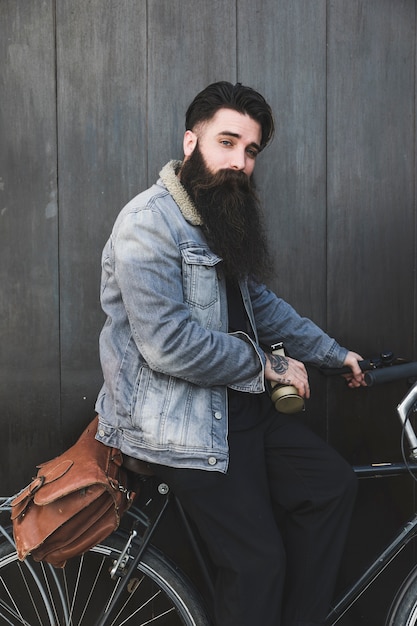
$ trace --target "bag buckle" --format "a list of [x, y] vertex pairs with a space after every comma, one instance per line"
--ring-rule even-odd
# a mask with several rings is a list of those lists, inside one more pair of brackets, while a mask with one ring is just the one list
[[46, 478], [43, 474], [39, 476], [35, 477], [32, 482], [29, 486], [29, 495], [32, 496], [42, 487], [45, 482]]

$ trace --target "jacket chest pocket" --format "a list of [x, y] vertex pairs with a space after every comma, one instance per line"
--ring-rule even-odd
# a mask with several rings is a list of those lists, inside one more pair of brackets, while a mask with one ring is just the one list
[[218, 280], [216, 266], [221, 260], [218, 256], [214, 254], [209, 250], [202, 247], [188, 247], [181, 250], [183, 278], [184, 297], [191, 310], [196, 308], [202, 310], [212, 308], [219, 300], [219, 293]]

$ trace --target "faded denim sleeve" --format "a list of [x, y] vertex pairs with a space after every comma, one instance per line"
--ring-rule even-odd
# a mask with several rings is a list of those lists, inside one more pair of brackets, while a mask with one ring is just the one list
[[347, 354], [348, 350], [340, 345], [308, 318], [299, 315], [294, 308], [263, 285], [250, 281], [249, 289], [260, 342], [267, 346], [277, 342], [282, 341], [289, 356], [296, 359], [316, 366], [335, 367], [342, 366]]

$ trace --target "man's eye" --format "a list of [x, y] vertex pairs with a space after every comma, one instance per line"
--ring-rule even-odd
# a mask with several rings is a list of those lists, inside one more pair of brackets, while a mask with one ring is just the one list
[[247, 148], [247, 153], [250, 157], [251, 158], [256, 159], [256, 158], [258, 155], [258, 151], [255, 149], [253, 149], [249, 148], [248, 150]]
[[228, 146], [231, 146], [232, 144], [230, 140], [224, 139], [222, 141], [221, 139], [221, 144]]

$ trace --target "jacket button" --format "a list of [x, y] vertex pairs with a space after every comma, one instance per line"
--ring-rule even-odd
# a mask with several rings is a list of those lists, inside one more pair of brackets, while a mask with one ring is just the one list
[[98, 432], [98, 433], [100, 437], [104, 437], [105, 433], [103, 429], [100, 429]]
[[208, 460], [209, 465], [213, 466], [217, 463], [217, 459], [214, 457], [209, 457]]
[[222, 419], [222, 413], [220, 411], [216, 411], [214, 414], [214, 417], [218, 420]]

